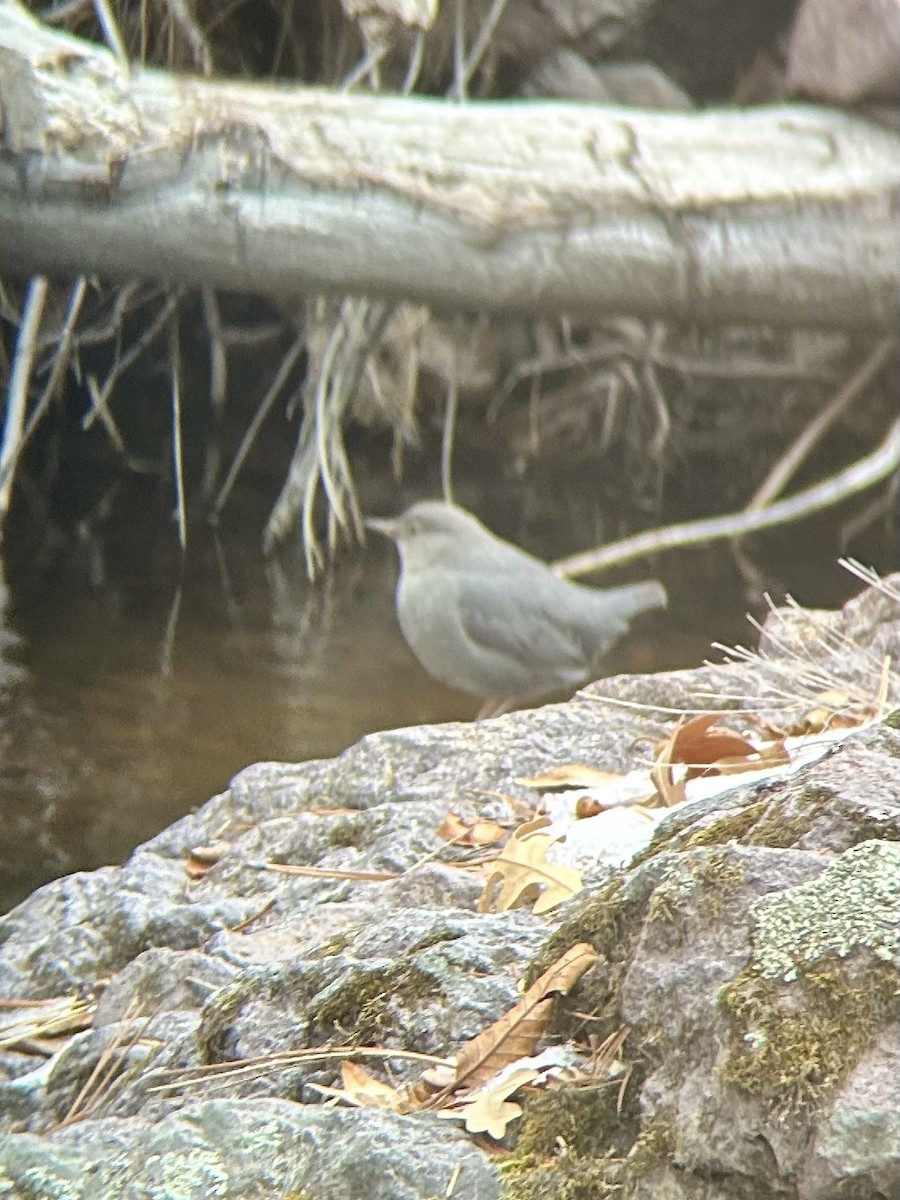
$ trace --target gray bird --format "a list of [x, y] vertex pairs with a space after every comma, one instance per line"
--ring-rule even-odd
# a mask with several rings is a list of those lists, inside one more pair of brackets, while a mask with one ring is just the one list
[[666, 606], [666, 591], [656, 580], [605, 590], [587, 588], [556, 576], [545, 563], [498, 537], [466, 510], [440, 501], [419, 501], [397, 518], [366, 520], [366, 526], [395, 540], [402, 561], [395, 602], [403, 637], [424, 668], [442, 683], [485, 699], [499, 697], [531, 699], [546, 693], [574, 687], [596, 672], [604, 655], [626, 632], [637, 613]]

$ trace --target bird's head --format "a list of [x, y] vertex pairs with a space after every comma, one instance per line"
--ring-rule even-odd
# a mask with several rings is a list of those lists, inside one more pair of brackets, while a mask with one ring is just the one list
[[396, 518], [367, 519], [364, 523], [367, 528], [393, 539], [396, 543], [406, 565], [429, 565], [434, 562], [447, 563], [461, 556], [468, 556], [487, 540], [493, 540], [490, 534], [478, 520], [464, 510], [446, 502], [429, 500], [416, 503]]

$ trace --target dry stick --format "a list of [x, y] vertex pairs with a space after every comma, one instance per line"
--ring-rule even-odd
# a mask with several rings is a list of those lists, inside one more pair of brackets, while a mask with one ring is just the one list
[[[772, 502], [784, 489], [789, 481], [824, 435], [875, 377], [896, 343], [894, 338], [889, 337], [882, 340], [857, 370], [801, 433], [775, 465], [745, 508], [747, 512], [759, 511]], [[739, 569], [749, 581], [759, 587], [761, 581], [759, 573], [741, 544], [733, 541], [731, 548]]]
[[900, 475], [898, 475], [878, 494], [855, 514], [847, 516], [840, 526], [840, 543], [845, 546], [853, 541], [857, 535], [865, 531], [881, 517], [887, 514], [892, 514], [900, 496]]
[[105, 38], [109, 46], [119, 63], [126, 77], [130, 76], [130, 65], [126, 48], [115, 17], [109, 5], [107, 0], [93, 0], [93, 6]]
[[787, 483], [824, 435], [844, 412], [875, 378], [897, 345], [896, 338], [889, 336], [880, 341], [872, 352], [837, 392], [832, 399], [805, 428], [768, 474], [765, 480], [746, 506], [745, 512], [759, 512], [782, 492]]
[[585, 368], [605, 364], [617, 359], [649, 361], [658, 368], [668, 369], [691, 377], [736, 380], [775, 380], [831, 381], [834, 372], [791, 362], [773, 363], [751, 359], [731, 359], [727, 362], [693, 359], [649, 345], [646, 338], [640, 343], [621, 336], [614, 338], [610, 336], [589, 348], [573, 348], [554, 355], [542, 353], [516, 364], [509, 370], [494, 399], [488, 407], [488, 421], [494, 420], [499, 409], [520, 382], [555, 371], [565, 371], [574, 367]]
[[453, 374], [447, 386], [446, 404], [444, 426], [442, 434], [441, 455], [441, 472], [442, 494], [445, 500], [449, 503], [453, 503], [452, 482], [452, 462], [459, 394], [458, 377], [454, 353]]
[[183, 554], [186, 550], [187, 532], [183, 464], [181, 397], [180, 374], [180, 343], [178, 321], [173, 322], [171, 334], [171, 397], [172, 419], [173, 463], [176, 491], [176, 512], [178, 532], [178, 539]]
[[837, 504], [881, 482], [900, 466], [900, 418], [891, 425], [883, 443], [873, 452], [823, 482], [757, 512], [738, 512], [651, 530], [604, 547], [565, 558], [552, 565], [558, 575], [579, 576], [624, 563], [646, 555], [685, 546], [698, 545], [717, 540], [735, 538], [800, 519]]
[[493, 0], [492, 6], [485, 18], [466, 59], [462, 67], [462, 87], [467, 90], [472, 77], [488, 47], [497, 25], [509, 0]]
[[210, 355], [210, 400], [214, 411], [219, 419], [226, 400], [228, 367], [226, 342], [217, 292], [212, 286], [206, 285], [201, 288], [201, 297], [209, 341]]
[[[641, 374], [644, 385], [653, 402], [657, 417], [657, 426], [648, 448], [650, 456], [659, 463], [671, 433], [671, 416], [656, 371], [652, 356], [648, 354], [647, 358], [642, 365]], [[651, 352], [662, 343], [665, 333], [663, 323], [656, 323], [650, 335], [648, 348]]]
[[212, 428], [206, 442], [200, 491], [204, 501], [208, 501], [214, 494], [219, 474], [222, 455], [222, 425], [227, 389], [228, 367], [227, 350], [216, 290], [207, 284], [201, 288], [201, 297], [207, 331], [210, 364], [209, 369], [209, 397], [212, 410]]
[[171, 677], [175, 641], [183, 593], [183, 570], [179, 576], [168, 614], [159, 657], [159, 673], [161, 678], [167, 678]]
[[47, 25], [63, 25], [74, 19], [83, 17], [83, 10], [85, 6], [85, 0], [68, 0], [68, 2], [52, 8], [43, 10], [40, 15], [40, 20]]
[[398, 878], [406, 872], [354, 871], [353, 870], [324, 868], [294, 864], [286, 864], [248, 860], [246, 866], [253, 869], [306, 877], [361, 881], [390, 881]]
[[415, 36], [409, 60], [403, 82], [400, 89], [402, 95], [410, 95], [419, 79], [424, 59], [425, 30], [419, 29]]
[[40, 397], [29, 418], [15, 452], [0, 468], [0, 489], [5, 484], [7, 479], [14, 471], [20, 456], [46, 412], [55, 394], [68, 363], [74, 331], [86, 291], [87, 284], [84, 276], [80, 276], [73, 286], [69, 304], [60, 334], [57, 350], [49, 378]]
[[456, 1186], [461, 1174], [463, 1168], [461, 1163], [457, 1162], [454, 1167], [444, 1193], [444, 1200], [451, 1200], [456, 1190]]
[[213, 72], [213, 58], [210, 46], [200, 26], [195, 20], [184, 0], [165, 0], [165, 5], [171, 17], [190, 46], [195, 65], [204, 76], [211, 76]]
[[92, 426], [95, 417], [99, 417], [100, 421], [119, 455], [124, 457], [126, 451], [125, 444], [107, 404], [108, 392], [106, 388], [100, 389], [95, 376], [92, 374], [87, 377], [87, 385], [92, 407], [90, 412], [84, 420], [82, 426], [85, 431]]
[[239, 474], [259, 431], [287, 380], [291, 371], [305, 349], [305, 335], [300, 334], [295, 340], [293, 344], [284, 356], [272, 382], [245, 432], [228, 472], [212, 507], [210, 519], [214, 521], [218, 518], [229, 497]]
[[453, 84], [448, 93], [448, 98], [453, 99], [461, 103], [467, 99], [467, 81], [464, 74], [466, 56], [465, 51], [465, 0], [455, 0], [453, 54], [454, 61]]
[[121, 438], [108, 411], [107, 401], [115, 385], [127, 369], [152, 342], [163, 329], [170, 316], [176, 308], [182, 289], [175, 289], [165, 300], [158, 315], [129, 348], [117, 358], [98, 393], [96, 381], [91, 377], [88, 382], [94, 408], [86, 415], [81, 427], [86, 430], [91, 427], [95, 418], [99, 417], [109, 433], [114, 442], [121, 443]]
[[3, 481], [0, 487], [0, 542], [2, 542], [3, 530], [10, 503], [14, 472], [9, 468], [17, 457], [21, 443], [28, 389], [39, 330], [48, 290], [48, 279], [44, 276], [34, 276], [29, 283], [18, 336], [8, 392], [2, 447], [0, 447], [0, 477]]

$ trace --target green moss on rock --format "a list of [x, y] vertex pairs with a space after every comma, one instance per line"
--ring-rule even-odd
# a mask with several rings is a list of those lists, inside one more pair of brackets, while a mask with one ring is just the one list
[[689, 835], [682, 846], [686, 850], [709, 846], [721, 846], [731, 841], [742, 841], [769, 807], [769, 801], [764, 799], [749, 804], [727, 814]]
[[900, 1019], [900, 845], [889, 842], [866, 842], [850, 849], [813, 880], [759, 900], [752, 906], [753, 952], [747, 967], [721, 992], [720, 1003], [733, 1019], [733, 1037], [723, 1078], [748, 1092], [764, 1098], [775, 1110], [794, 1111], [824, 1104], [884, 1028]]
[[387, 966], [361, 966], [338, 984], [325, 990], [323, 997], [311, 1011], [311, 1024], [321, 1030], [334, 1029], [361, 1045], [381, 1044], [389, 1035], [403, 1034], [403, 1026], [398, 1020], [398, 1012], [405, 1008], [415, 1011], [423, 1000], [440, 994], [441, 988], [433, 976], [423, 971], [406, 959]]
[[502, 1168], [505, 1195], [515, 1200], [599, 1200], [621, 1188], [622, 1157], [617, 1147], [622, 1137], [622, 1119], [617, 1110], [617, 1086], [612, 1083], [601, 1087], [556, 1089], [535, 1093], [527, 1099], [520, 1133], [514, 1155]]
[[836, 796], [829, 789], [807, 786], [796, 795], [782, 797], [772, 800], [741, 840], [746, 844], [778, 848], [792, 848], [810, 830], [825, 808], [834, 802]]
[[790, 987], [746, 970], [722, 991], [721, 1002], [734, 1019], [734, 1038], [723, 1078], [748, 1092], [763, 1098], [773, 1110], [789, 1112], [818, 1107], [826, 1102], [882, 1029], [900, 1019], [897, 971], [881, 963], [855, 978], [846, 968], [834, 963], [799, 977]]

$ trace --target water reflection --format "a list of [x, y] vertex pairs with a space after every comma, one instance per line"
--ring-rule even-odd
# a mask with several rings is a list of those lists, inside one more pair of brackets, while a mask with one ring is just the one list
[[[268, 563], [258, 550], [259, 524], [242, 531], [231, 528], [220, 543], [195, 532], [183, 570], [166, 527], [163, 549], [135, 534], [91, 557], [91, 572], [73, 572], [64, 560], [34, 582], [22, 571], [0, 646], [0, 803], [4, 834], [0, 856], [0, 905], [6, 908], [38, 884], [63, 872], [121, 861], [135, 845], [225, 787], [233, 774], [251, 762], [268, 759], [300, 760], [336, 754], [369, 730], [473, 716], [479, 704], [430, 681], [402, 642], [392, 606], [397, 561], [392, 547], [380, 541], [344, 557], [325, 579], [311, 587], [296, 546]], [[651, 619], [617, 651], [610, 670], [646, 670], [699, 663], [713, 640], [748, 640], [740, 582], [727, 553], [722, 550], [638, 568], [640, 574], [660, 573], [674, 601], [669, 614]], [[829, 563], [830, 588], [798, 593], [803, 601], [829, 604], [857, 588]], [[548, 544], [545, 555], [568, 549]]]
[[388, 556], [351, 555], [314, 588], [305, 579], [300, 554], [286, 554], [273, 564], [262, 560], [253, 537], [222, 545], [193, 543], [183, 577], [138, 572], [94, 590], [61, 578], [13, 609], [14, 632], [7, 631], [0, 675], [0, 734], [3, 764], [0, 785], [4, 830], [0, 855], [0, 905], [7, 906], [40, 882], [65, 871], [121, 860], [134, 845], [226, 786], [235, 771], [257, 759], [302, 759], [332, 755], [374, 727], [469, 716], [470, 702], [442, 692], [421, 676], [395, 632], [391, 595], [394, 566]]

